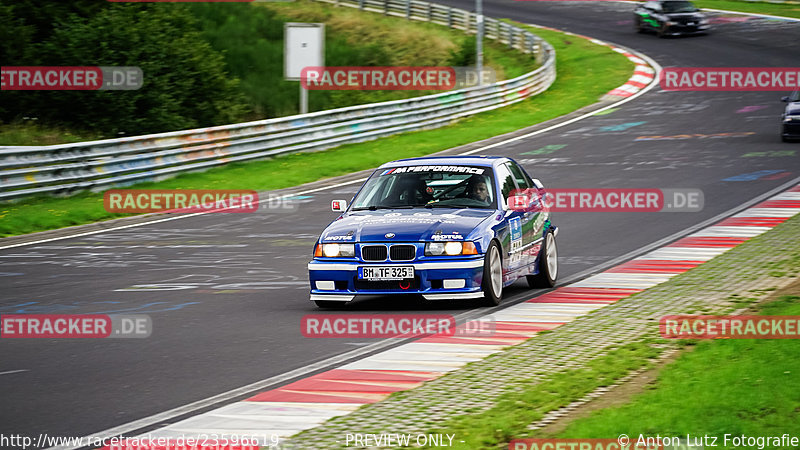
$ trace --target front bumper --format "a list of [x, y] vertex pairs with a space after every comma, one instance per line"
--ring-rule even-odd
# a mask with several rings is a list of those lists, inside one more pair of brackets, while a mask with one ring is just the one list
[[782, 137], [789, 139], [796, 139], [800, 138], [800, 123], [794, 122], [790, 123], [784, 123], [782, 129]]
[[686, 35], [699, 34], [708, 32], [711, 28], [711, 26], [707, 24], [701, 25], [693, 25], [677, 24], [669, 26], [664, 34], [669, 35]]
[[[340, 259], [332, 260], [313, 259], [308, 265], [311, 288], [310, 299], [349, 302], [359, 295], [388, 295], [419, 294], [428, 300], [463, 299], [478, 298], [484, 295], [481, 289], [484, 260], [481, 254], [479, 257], [436, 259], [425, 261], [378, 263], [367, 263], [353, 260], [349, 261]], [[358, 279], [358, 266], [414, 266], [414, 280], [394, 281], [367, 281]]]

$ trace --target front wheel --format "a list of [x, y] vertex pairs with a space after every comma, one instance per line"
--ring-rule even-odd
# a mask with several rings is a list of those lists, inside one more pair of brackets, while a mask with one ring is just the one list
[[484, 305], [489, 306], [496, 306], [501, 302], [503, 291], [503, 283], [502, 260], [499, 245], [494, 241], [492, 241], [486, 253], [484, 263], [483, 276], [481, 286], [484, 296]]
[[534, 275], [527, 275], [526, 277], [529, 287], [534, 288], [550, 288], [555, 286], [558, 273], [558, 257], [555, 237], [552, 231], [548, 231], [544, 240], [544, 245], [541, 251], [538, 263], [538, 274]]

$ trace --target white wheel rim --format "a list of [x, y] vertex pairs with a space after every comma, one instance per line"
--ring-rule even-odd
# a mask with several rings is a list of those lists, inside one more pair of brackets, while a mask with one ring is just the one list
[[502, 293], [502, 268], [497, 247], [492, 247], [492, 250], [490, 254], [490, 272], [491, 280], [490, 278], [492, 292], [498, 299]]
[[549, 275], [551, 279], [555, 280], [557, 276], [558, 266], [557, 258], [558, 258], [556, 245], [555, 240], [552, 233], [548, 233], [546, 244], [546, 261]]

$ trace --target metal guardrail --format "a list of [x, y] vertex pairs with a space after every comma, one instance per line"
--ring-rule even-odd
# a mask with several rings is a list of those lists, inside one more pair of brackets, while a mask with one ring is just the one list
[[[535, 57], [542, 66], [522, 76], [490, 85], [463, 89], [409, 99], [369, 104], [259, 121], [166, 133], [60, 145], [0, 147], [0, 200], [14, 199], [35, 194], [69, 194], [83, 190], [165, 179], [182, 172], [197, 171], [234, 162], [252, 160], [290, 152], [326, 149], [346, 143], [360, 142], [407, 131], [435, 128], [449, 124], [455, 119], [512, 104], [546, 90], [555, 80], [555, 52], [549, 44], [531, 33], [488, 17], [485, 21], [485, 35]], [[475, 30], [475, 15], [467, 11], [415, 0], [316, 0], [417, 20], [428, 21], [471, 32]]]

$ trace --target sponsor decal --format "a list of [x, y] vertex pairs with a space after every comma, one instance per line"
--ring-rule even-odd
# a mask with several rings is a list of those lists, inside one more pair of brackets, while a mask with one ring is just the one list
[[720, 67], [706, 68], [688, 68], [674, 67], [665, 69], [660, 73], [659, 82], [662, 89], [668, 91], [789, 91], [800, 88], [800, 68], [724, 68]]
[[0, 70], [0, 90], [135, 90], [141, 88], [143, 81], [143, 74], [141, 68], [130, 66], [104, 66], [100, 67], [78, 66], [2, 66]]
[[331, 241], [346, 241], [353, 240], [354, 238], [353, 234], [349, 234], [345, 235], [327, 236], [322, 240]]
[[514, 217], [509, 220], [510, 241], [510, 250], [512, 253], [520, 250], [522, 245], [522, 236], [521, 217]]
[[381, 173], [381, 176], [385, 175], [403, 173], [430, 172], [450, 172], [457, 173], [482, 174], [486, 171], [484, 168], [461, 166], [412, 166], [408, 167], [403, 167], [388, 169]]
[[439, 235], [433, 235], [432, 234], [431, 239], [435, 241], [446, 241], [459, 240], [463, 240], [464, 238], [462, 235], [458, 234], [441, 234]]
[[734, 315], [730, 316], [694, 315], [671, 315], [662, 317], [659, 324], [661, 337], [672, 339], [800, 339], [800, 316], [760, 316]]

